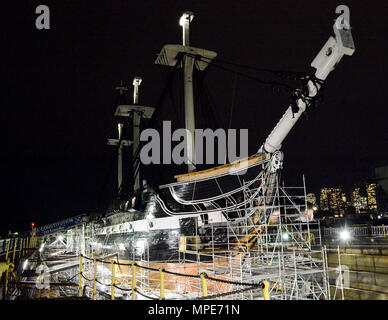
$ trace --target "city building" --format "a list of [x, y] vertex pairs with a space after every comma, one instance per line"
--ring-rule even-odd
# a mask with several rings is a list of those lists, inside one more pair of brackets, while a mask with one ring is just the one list
[[309, 202], [312, 206], [316, 207], [317, 205], [317, 201], [316, 197], [314, 193], [310, 193], [306, 195], [307, 202]]
[[376, 191], [377, 185], [373, 183], [366, 185], [367, 199], [367, 205], [368, 209], [373, 211], [376, 212], [377, 212], [377, 200]]
[[322, 188], [320, 194], [320, 209], [323, 211], [327, 211], [329, 210], [328, 193], [329, 188]]
[[361, 205], [362, 207], [361, 200], [360, 189], [361, 188], [357, 187], [352, 191], [351, 196], [351, 203], [354, 208], [355, 208], [356, 212], [356, 213], [360, 213]]
[[346, 195], [342, 192], [341, 188], [326, 188], [326, 187], [321, 189], [320, 198], [320, 209], [323, 211], [329, 211], [332, 216], [336, 217], [343, 217], [345, 213], [346, 205]]

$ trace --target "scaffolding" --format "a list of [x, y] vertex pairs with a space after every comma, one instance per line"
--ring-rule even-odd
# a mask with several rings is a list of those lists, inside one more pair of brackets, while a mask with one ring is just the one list
[[[145, 242], [140, 254], [134, 250], [126, 264], [118, 261], [115, 272], [116, 298], [132, 299], [131, 291], [134, 276], [131, 263], [136, 262], [135, 280], [137, 291], [137, 299], [159, 299], [161, 288], [161, 270], [163, 270], [163, 289], [165, 299], [203, 299], [203, 280], [200, 275], [205, 273], [208, 278], [206, 292], [209, 297], [234, 300], [249, 299], [264, 299], [263, 291], [253, 285], [268, 280], [270, 299], [329, 299], [326, 253], [321, 246], [321, 236], [319, 223], [311, 221], [308, 217], [309, 208], [306, 199], [306, 188], [303, 180], [303, 187], [287, 187], [276, 185], [275, 193], [267, 207], [260, 212], [266, 216], [260, 220], [258, 213], [252, 214], [252, 207], [248, 207], [239, 217], [228, 220], [226, 224], [210, 224], [205, 240], [201, 228], [196, 224], [195, 234], [191, 236], [181, 236], [179, 250], [179, 259], [177, 263], [155, 262], [149, 261], [149, 248]], [[107, 262], [97, 267], [97, 277], [102, 284], [99, 289], [109, 295], [112, 276], [111, 265]], [[87, 279], [86, 283], [91, 283], [94, 276], [94, 261], [85, 259], [83, 269]], [[89, 257], [95, 256], [95, 252], [89, 251]], [[268, 223], [257, 223], [264, 220]]]
[[[239, 209], [239, 214], [223, 223], [209, 223], [205, 230], [198, 222], [199, 216], [195, 217], [195, 232], [191, 235], [180, 236], [178, 252], [178, 261], [150, 261], [149, 247], [147, 242], [143, 242], [141, 250], [133, 249], [132, 254], [124, 260], [120, 259], [117, 251], [105, 256], [94, 243], [96, 226], [94, 222], [84, 223], [71, 229], [51, 234], [40, 241], [47, 244], [41, 254], [41, 259], [48, 268], [52, 282], [65, 284], [55, 287], [55, 294], [62, 297], [83, 296], [92, 299], [187, 299], [191, 300], [202, 299], [248, 300], [265, 298], [265, 291], [261, 290], [263, 281], [268, 281], [270, 299], [288, 300], [303, 299], [330, 299], [328, 288], [328, 269], [325, 251], [321, 244], [321, 233], [319, 223], [311, 220], [306, 195], [305, 180], [301, 187], [290, 187], [280, 186], [276, 177], [270, 202], [264, 201], [262, 196], [254, 191], [261, 186], [250, 188], [249, 193], [258, 195]], [[108, 248], [108, 233], [102, 246]], [[71, 281], [76, 286], [68, 286]]]

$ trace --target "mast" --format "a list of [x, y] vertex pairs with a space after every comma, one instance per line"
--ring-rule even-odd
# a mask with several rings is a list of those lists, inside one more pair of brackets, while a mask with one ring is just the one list
[[[138, 110], [134, 110], [133, 113], [133, 144], [132, 148], [133, 154], [133, 160], [135, 164], [135, 161], [136, 153], [140, 143], [140, 133], [141, 115]], [[138, 105], [139, 93], [139, 87], [142, 81], [142, 77], [135, 77], [133, 80], [134, 91], [133, 94], [133, 103], [134, 105]], [[140, 170], [136, 170], [135, 166], [134, 169], [134, 190], [138, 190], [140, 187]]]
[[[337, 28], [337, 24], [335, 22], [333, 27], [336, 38], [330, 37], [310, 65], [315, 68], [316, 68], [315, 77], [320, 80], [324, 81], [344, 55], [352, 55], [355, 49], [350, 29], [350, 25], [346, 20], [348, 28]], [[301, 99], [297, 99], [296, 104], [298, 111], [294, 113], [291, 106], [288, 108], [282, 117], [259, 150], [258, 153], [265, 152], [272, 153], [281, 149], [281, 144], [292, 128], [306, 109], [306, 103]], [[319, 83], [309, 80], [308, 83], [309, 97], [315, 97], [317, 94], [321, 86]]]
[[[119, 118], [119, 139], [109, 139], [107, 144], [114, 145], [118, 145], [119, 150], [118, 173], [119, 189], [122, 182], [122, 146], [132, 146], [132, 154], [133, 158], [131, 170], [131, 174], [133, 174], [133, 182], [134, 180], [133, 190], [135, 191], [140, 188], [140, 172], [139, 168], [140, 164], [137, 151], [140, 144], [140, 130], [142, 119], [150, 119], [154, 111], [153, 107], [139, 105], [139, 88], [143, 78], [137, 76], [133, 79], [132, 84], [134, 88], [133, 95], [133, 104], [120, 104], [116, 109], [115, 116]], [[123, 125], [120, 121], [124, 118], [128, 118], [128, 117], [132, 118], [132, 132], [133, 134], [132, 141], [122, 139], [122, 131]], [[122, 91], [120, 91], [121, 95]]]
[[[118, 139], [108, 139], [107, 145], [111, 145], [119, 147], [118, 148], [118, 169], [117, 173], [118, 177], [117, 179], [118, 185], [118, 189], [120, 189], [122, 182], [122, 151], [124, 146], [130, 146], [131, 142], [128, 140], [123, 140], [122, 137], [122, 132], [123, 124], [120, 120], [118, 123]], [[114, 89], [119, 91], [119, 99], [121, 103], [124, 99], [124, 92], [129, 90], [128, 89], [127, 87], [123, 86], [123, 82], [121, 80], [120, 86], [119, 86]]]
[[[190, 47], [190, 24], [194, 17], [194, 13], [187, 11], [182, 14], [179, 23], [182, 28], [182, 45], [172, 45], [168, 44], [163, 46], [154, 64], [168, 65], [167, 66], [173, 67], [178, 63], [180, 55], [183, 55], [182, 63], [184, 79], [184, 83], [185, 125], [186, 130], [188, 131], [190, 136], [186, 138], [187, 143], [186, 147], [187, 153], [187, 161], [188, 171], [191, 172], [195, 170], [195, 162], [196, 157], [195, 152], [195, 117], [193, 91], [193, 79], [192, 81], [194, 65], [202, 72], [207, 67], [211, 60], [217, 56], [216, 52], [211, 51], [199, 48]], [[205, 57], [207, 61], [197, 60], [193, 57]]]
[[[192, 78], [193, 74], [194, 58], [185, 54], [183, 58], [184, 88], [185, 118], [185, 127], [190, 134], [187, 140], [188, 171], [191, 172], [195, 170], [195, 135], [194, 137], [195, 129], [195, 115], [194, 108], [193, 87], [193, 83]], [[182, 27], [183, 41], [182, 45], [186, 47], [190, 46], [190, 24], [194, 17], [194, 14], [191, 12], [185, 12], [181, 17], [179, 23]]]

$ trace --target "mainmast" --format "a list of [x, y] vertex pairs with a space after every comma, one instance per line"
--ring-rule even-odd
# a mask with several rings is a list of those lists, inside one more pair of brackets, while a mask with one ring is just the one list
[[[194, 65], [202, 72], [207, 67], [211, 60], [218, 56], [215, 52], [190, 46], [190, 24], [194, 18], [194, 14], [188, 11], [183, 13], [178, 23], [182, 26], [183, 40], [182, 45], [164, 45], [155, 63], [174, 67], [182, 55], [182, 64], [184, 77], [184, 93], [185, 115], [185, 128], [190, 133], [186, 140], [187, 142], [187, 159], [188, 171], [191, 172], [195, 170], [196, 157], [195, 154], [195, 116], [193, 92], [193, 81], [192, 81]], [[197, 61], [195, 57], [205, 57], [207, 62], [198, 59]]]
[[[191, 134], [186, 138], [192, 142], [188, 141], [187, 149], [188, 155], [188, 171], [191, 172], [195, 170], [195, 139], [194, 135], [195, 129], [195, 114], [194, 109], [193, 88], [193, 84], [192, 77], [193, 73], [194, 59], [192, 56], [184, 55], [183, 58], [184, 87], [185, 115], [185, 126], [189, 133]], [[191, 12], [185, 12], [181, 17], [179, 23], [182, 27], [183, 41], [183, 46], [188, 47], [190, 46], [190, 24], [194, 17], [194, 14]]]

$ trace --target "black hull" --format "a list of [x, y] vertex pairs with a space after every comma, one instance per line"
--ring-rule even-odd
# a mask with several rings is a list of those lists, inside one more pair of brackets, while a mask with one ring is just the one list
[[[97, 254], [106, 255], [117, 253], [120, 260], [137, 261], [144, 260], [152, 262], [178, 262], [183, 259], [183, 254], [179, 252], [180, 229], [170, 229], [166, 230], [153, 230], [141, 232], [126, 232], [107, 235], [96, 235], [93, 242], [93, 248]], [[197, 261], [197, 255], [185, 252], [184, 257], [186, 260]], [[201, 261], [212, 261], [211, 257], [201, 256]]]

